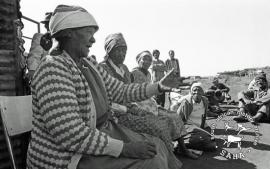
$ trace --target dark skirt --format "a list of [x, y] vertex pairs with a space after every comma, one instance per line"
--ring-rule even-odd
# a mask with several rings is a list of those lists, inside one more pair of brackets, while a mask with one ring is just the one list
[[210, 134], [211, 130], [210, 127], [206, 127], [205, 129], [202, 129], [193, 124], [187, 124], [185, 125], [187, 133], [187, 134], [184, 138], [185, 144], [186, 142], [186, 147], [188, 148], [205, 151], [211, 152], [216, 150], [217, 146], [216, 142], [212, 139]]

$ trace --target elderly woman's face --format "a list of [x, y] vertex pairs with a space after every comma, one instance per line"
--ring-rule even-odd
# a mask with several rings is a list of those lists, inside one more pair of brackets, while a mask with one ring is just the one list
[[139, 67], [144, 68], [142, 69], [148, 70], [151, 65], [152, 61], [152, 57], [147, 55], [146, 55], [142, 57], [139, 62]]
[[94, 35], [96, 32], [96, 28], [94, 27], [82, 27], [84, 28], [79, 28], [73, 31], [72, 38], [73, 47], [76, 52], [79, 58], [80, 57], [87, 57], [89, 52], [89, 48], [93, 47], [92, 46], [94, 42], [95, 43]]
[[109, 56], [109, 57], [113, 62], [113, 63], [117, 65], [122, 64], [123, 64], [123, 63], [125, 59], [127, 48], [126, 46], [117, 46], [119, 47], [115, 47], [110, 51]]
[[200, 87], [196, 87], [196, 86], [192, 88], [191, 93], [193, 99], [196, 103], [200, 103], [202, 98], [203, 92], [202, 88]]

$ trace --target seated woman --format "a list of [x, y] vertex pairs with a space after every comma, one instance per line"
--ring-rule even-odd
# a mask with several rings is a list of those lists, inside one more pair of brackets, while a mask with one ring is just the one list
[[227, 104], [231, 102], [231, 97], [229, 94], [230, 88], [228, 87], [224, 84], [219, 82], [218, 77], [214, 77], [213, 82], [212, 80], [212, 85], [205, 93], [205, 95], [208, 99], [209, 103], [209, 107], [208, 107], [210, 112], [216, 113], [218, 114], [223, 113], [222, 109], [220, 108], [219, 104], [224, 102], [226, 99], [227, 103]]
[[[148, 51], [143, 51], [136, 56], [136, 60], [138, 64], [138, 67], [136, 67], [132, 70], [131, 75], [131, 82], [134, 83], [143, 83], [148, 82], [146, 83], [151, 83], [151, 75], [148, 69], [150, 68], [152, 61], [152, 54]], [[152, 98], [139, 102], [136, 103], [136, 104], [143, 109], [153, 113], [156, 115], [164, 113], [165, 109], [161, 107], [159, 107], [155, 100]], [[168, 89], [169, 92], [172, 89]]]
[[[169, 150], [173, 151], [173, 141], [178, 141], [178, 145], [180, 146], [183, 153], [192, 158], [196, 158], [198, 157], [190, 153], [183, 145], [183, 141], [180, 139], [183, 125], [182, 119], [176, 116], [172, 118], [168, 116], [164, 115], [155, 116], [156, 113], [149, 112], [145, 110], [134, 104], [124, 104], [127, 108], [127, 113], [122, 113], [119, 110], [115, 112], [115, 116], [118, 118], [118, 122], [123, 125], [133, 130], [133, 131], [145, 133], [158, 137], [164, 141], [166, 145]], [[116, 33], [108, 36], [105, 41], [105, 47], [106, 53], [105, 60], [99, 64], [109, 73], [109, 74], [121, 81], [127, 84], [131, 82], [130, 73], [126, 65], [123, 63], [125, 59], [127, 49], [127, 45], [123, 36], [121, 33]]]
[[89, 53], [89, 49], [95, 41], [94, 35], [98, 29], [98, 25], [92, 15], [82, 8], [74, 6], [59, 5], [55, 9], [50, 22], [50, 29], [51, 35], [54, 39], [54, 43], [50, 55], [43, 57], [34, 75], [32, 83], [33, 109], [33, 127], [27, 155], [27, 168], [51, 168], [96, 169], [100, 168], [107, 169], [133, 169], [137, 168], [144, 169], [154, 168], [159, 169], [179, 169], [182, 165], [160, 139], [146, 134], [138, 134], [123, 126], [116, 123], [112, 118], [111, 110], [110, 106], [112, 101], [118, 103], [138, 101], [148, 98], [162, 91], [168, 87], [178, 86], [179, 80], [170, 75], [157, 83], [153, 84], [125, 84], [111, 76], [92, 59], [90, 61], [86, 59]]
[[[269, 122], [270, 118], [270, 91], [268, 87], [268, 83], [265, 75], [260, 74], [255, 77], [255, 83], [254, 83], [252, 88], [250, 89], [239, 92], [238, 96], [239, 104], [239, 115], [233, 119], [239, 122], [251, 120], [255, 123], [262, 122]], [[243, 115], [247, 114], [251, 117], [248, 119]]]
[[206, 97], [203, 96], [204, 92], [201, 83], [195, 82], [197, 83], [193, 83], [190, 89], [190, 94], [187, 95], [181, 98], [178, 102], [178, 104], [172, 105], [172, 110], [176, 110], [178, 115], [182, 118], [185, 124], [186, 129], [188, 133], [185, 137], [186, 146], [190, 148], [191, 148], [204, 151], [215, 151], [216, 149], [216, 142], [212, 140], [209, 132], [212, 130], [210, 128], [205, 122], [207, 114], [208, 101]]

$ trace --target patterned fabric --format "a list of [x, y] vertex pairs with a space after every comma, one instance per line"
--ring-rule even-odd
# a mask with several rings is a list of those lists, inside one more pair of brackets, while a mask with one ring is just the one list
[[[142, 133], [146, 133], [157, 137], [164, 141], [165, 144], [170, 151], [173, 151], [173, 146], [172, 142], [181, 137], [181, 135], [183, 128], [183, 122], [179, 117], [177, 114], [160, 114], [157, 116], [154, 115], [148, 111], [144, 110], [137, 106], [132, 106], [134, 107], [129, 108], [127, 114], [116, 114], [118, 119], [118, 122], [136, 132]], [[172, 117], [167, 117], [170, 116]]]
[[[147, 71], [147, 75], [146, 75], [138, 68], [134, 68], [132, 72], [131, 72], [133, 79], [133, 83], [143, 83], [147, 82], [150, 83], [151, 81], [151, 76], [149, 71]], [[150, 112], [154, 113], [156, 116], [158, 113], [158, 106], [154, 98], [152, 98], [139, 102], [136, 103], [138, 106], [147, 111]]]
[[152, 73], [151, 77], [152, 82], [157, 82], [163, 78], [167, 69], [166, 70], [166, 66], [162, 60], [155, 60], [155, 58], [152, 62], [151, 69], [150, 67], [151, 71], [151, 75]]
[[173, 60], [169, 59], [167, 59], [165, 63], [167, 68], [167, 72], [168, 71], [174, 68], [174, 72], [178, 74], [180, 77], [180, 68], [178, 59], [176, 59], [174, 58]]
[[58, 5], [55, 10], [50, 20], [49, 24], [49, 28], [52, 36], [59, 32], [59, 31], [70, 28], [76, 28], [88, 26], [95, 26], [98, 30], [98, 26], [97, 23], [92, 15], [85, 10], [85, 9], [78, 6], [72, 6], [62, 5]]
[[[27, 155], [27, 162], [28, 168], [67, 168], [73, 158], [81, 154], [98, 155], [106, 155], [118, 157], [122, 149], [123, 143], [122, 141], [112, 138], [105, 133], [99, 131], [96, 127], [96, 113], [92, 95], [87, 82], [83, 75], [75, 63], [67, 53], [63, 52], [60, 56], [47, 56], [43, 58], [34, 75], [32, 83], [33, 107], [33, 127]], [[157, 93], [157, 84], [133, 84], [127, 85], [110, 76], [102, 67], [98, 66], [96, 62], [92, 61], [104, 81], [110, 106], [112, 101], [118, 103], [139, 101], [147, 98]]]
[[108, 55], [113, 48], [121, 46], [127, 46], [124, 38], [122, 34], [123, 33], [114, 33], [116, 34], [111, 34], [106, 37], [105, 42], [104, 48], [105, 48], [106, 53], [105, 60], [109, 59], [108, 58]]
[[[181, 135], [182, 130], [183, 126], [183, 122], [179, 117], [178, 115], [174, 114], [169, 115], [167, 112], [158, 114], [158, 111], [156, 110], [155, 109], [156, 113], [145, 110], [138, 106], [129, 104], [128, 106], [127, 104], [128, 109], [127, 113], [123, 114], [115, 113], [118, 119], [118, 122], [123, 125], [134, 131], [141, 133], [146, 133], [151, 135], [156, 136], [163, 140], [169, 150], [173, 151], [173, 147], [172, 140], [178, 139]], [[104, 62], [99, 65], [103, 66], [106, 71], [113, 76], [115, 75], [113, 68], [108, 65]], [[126, 80], [118, 76], [115, 77], [119, 79], [119, 80], [124, 81], [129, 81], [130, 78], [128, 77], [127, 76], [128, 80]], [[128, 70], [128, 68], [126, 74], [130, 74]], [[159, 115], [158, 116], [152, 115], [154, 114]], [[170, 116], [172, 117], [167, 117]]]
[[131, 83], [131, 79], [130, 78], [131, 74], [128, 69], [128, 67], [124, 64], [121, 65], [122, 70], [124, 70], [125, 74], [124, 72], [124, 76], [122, 76], [115, 71], [115, 70], [109, 61], [107, 60], [108, 61], [104, 61], [99, 64], [112, 76], [125, 83], [126, 84], [127, 84]]
[[147, 51], [142, 51], [144, 52], [140, 52], [136, 57], [136, 60], [138, 64], [142, 58], [146, 56], [150, 56], [152, 59], [152, 55], [151, 52]]

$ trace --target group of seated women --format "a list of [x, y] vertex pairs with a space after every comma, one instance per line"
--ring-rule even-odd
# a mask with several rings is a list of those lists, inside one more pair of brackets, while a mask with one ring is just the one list
[[[123, 63], [126, 56], [127, 45], [121, 33], [112, 34], [107, 37], [105, 41], [106, 58], [99, 65], [93, 58], [88, 57], [89, 49], [95, 41], [94, 36], [99, 27], [95, 19], [88, 11], [81, 7], [76, 6], [58, 5], [53, 13], [49, 25], [50, 33], [54, 43], [49, 55], [43, 57], [33, 76], [31, 87], [33, 99], [33, 129], [27, 155], [27, 168], [40, 168], [115, 169], [131, 169], [135, 168], [146, 169], [180, 169], [182, 164], [175, 154], [181, 153], [196, 160], [197, 155], [187, 148], [191, 148], [211, 151], [215, 149], [215, 143], [205, 129], [206, 125], [189, 124], [189, 120], [192, 115], [192, 109], [198, 106], [197, 110], [204, 115], [208, 104], [202, 96], [203, 90], [199, 82], [191, 87], [190, 95], [178, 105], [178, 109], [174, 112], [158, 107], [151, 97], [179, 86], [181, 79], [174, 74], [172, 70], [159, 81], [154, 83], [149, 83], [150, 79], [148, 70], [152, 61], [152, 54], [148, 51], [144, 51], [138, 54], [136, 58], [138, 65], [131, 73]], [[176, 147], [172, 146], [174, 142], [178, 143]]]

